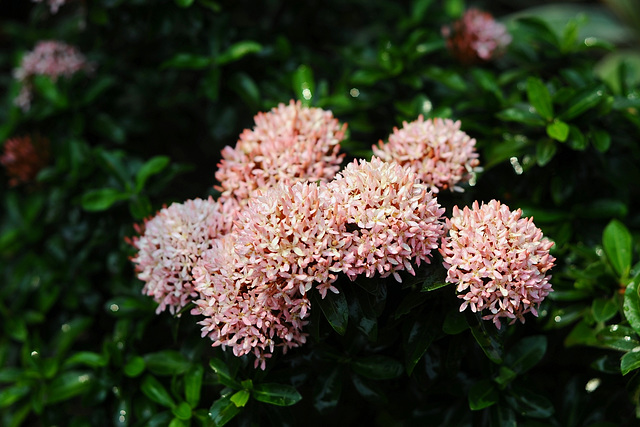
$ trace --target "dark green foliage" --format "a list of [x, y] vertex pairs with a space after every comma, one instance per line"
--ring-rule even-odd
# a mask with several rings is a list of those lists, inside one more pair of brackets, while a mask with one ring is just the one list
[[[506, 54], [493, 62], [463, 67], [448, 54], [440, 30], [472, 5], [459, 0], [368, 1], [118, 0], [69, 1], [53, 16], [45, 4], [10, 0], [0, 7], [6, 14], [0, 25], [0, 140], [37, 132], [51, 140], [51, 161], [33, 184], [14, 187], [0, 179], [0, 425], [140, 426], [287, 425], [550, 425], [557, 426], [634, 425], [640, 415], [640, 184], [640, 65], [620, 54], [639, 40], [631, 27], [623, 28], [602, 3], [580, 2], [582, 16], [568, 4], [526, 9], [538, 2], [479, 2], [506, 22], [514, 40]], [[335, 285], [341, 293], [313, 299], [306, 345], [267, 360], [266, 370], [254, 369], [253, 360], [211, 346], [186, 308], [180, 316], [156, 315], [153, 300], [143, 295], [129, 258], [136, 251], [128, 242], [138, 224], [166, 204], [214, 194], [214, 175], [222, 147], [233, 144], [255, 114], [291, 99], [330, 110], [348, 127], [348, 138], [342, 145], [348, 159], [371, 157], [371, 146], [417, 115], [460, 119], [463, 130], [476, 139], [483, 171], [464, 193], [440, 192], [438, 201], [448, 209], [495, 198], [531, 217], [554, 243], [553, 293], [527, 322], [497, 328], [474, 313], [460, 313], [454, 286], [446, 284], [439, 255], [402, 281], [359, 278], [354, 283], [343, 277]], [[78, 46], [97, 67], [68, 79], [35, 78], [33, 107], [25, 114], [12, 103], [20, 88], [11, 74], [23, 55], [40, 39], [59, 39]]]

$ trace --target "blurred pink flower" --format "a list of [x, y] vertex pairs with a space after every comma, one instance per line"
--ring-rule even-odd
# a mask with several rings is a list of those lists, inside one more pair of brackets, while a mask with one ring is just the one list
[[272, 188], [256, 194], [242, 211], [232, 232], [216, 242], [214, 247], [203, 256], [203, 260], [194, 271], [195, 287], [201, 296], [191, 314], [206, 316], [201, 322], [203, 335], [208, 335], [214, 342], [214, 346], [230, 346], [236, 356], [252, 353], [256, 356], [256, 367], [259, 363], [264, 370], [264, 359], [270, 357], [275, 347], [282, 347], [284, 352], [305, 342], [307, 336], [301, 331], [310, 308], [307, 293], [315, 283], [331, 284], [337, 277], [328, 270], [333, 259], [326, 252], [330, 234], [331, 221], [325, 218], [323, 206], [326, 186], [313, 183], [297, 183], [292, 186], [281, 183]]
[[332, 270], [344, 272], [351, 280], [364, 273], [368, 278], [377, 273], [382, 277], [393, 275], [397, 281], [402, 281], [398, 271], [405, 270], [414, 275], [411, 259], [419, 266], [422, 261], [429, 263], [431, 251], [438, 248], [438, 243], [444, 232], [444, 224], [441, 218], [444, 212], [427, 186], [419, 181], [417, 176], [411, 169], [373, 157], [370, 162], [364, 160], [351, 162], [328, 186], [334, 199], [330, 205], [335, 223], [341, 225], [340, 234], [335, 236], [338, 257]]
[[303, 107], [300, 102], [291, 101], [289, 105], [281, 104], [266, 113], [259, 113], [255, 117], [255, 126], [252, 130], [247, 129], [241, 134], [235, 148], [225, 147], [222, 151], [222, 158], [215, 176], [220, 185], [214, 187], [223, 192], [222, 198], [234, 198], [244, 205], [255, 190], [269, 188], [285, 180], [290, 182], [307, 181], [326, 181], [332, 179], [339, 169], [343, 156], [339, 154], [339, 144], [344, 137], [346, 125], [340, 125], [331, 112], [316, 108]]
[[3, 152], [0, 156], [0, 163], [4, 166], [9, 177], [9, 186], [15, 186], [22, 184], [27, 184], [33, 182], [38, 174], [49, 162], [49, 140], [38, 135], [27, 135], [13, 138], [6, 141], [3, 147]]
[[545, 275], [554, 264], [555, 258], [548, 253], [554, 242], [543, 237], [541, 230], [535, 227], [532, 219], [521, 218], [522, 210], [510, 211], [508, 207], [494, 200], [479, 207], [477, 201], [473, 203], [472, 210], [465, 206], [462, 211], [455, 206], [451, 218], [447, 220], [448, 236], [443, 238], [440, 251], [443, 256], [443, 265], [448, 269], [446, 282], [457, 284], [458, 297], [464, 300], [459, 311], [465, 310], [468, 306], [474, 312], [489, 311], [482, 319], [491, 320], [500, 328], [501, 323], [500, 318], [509, 318], [512, 324], [517, 318], [524, 323], [524, 314], [530, 312], [537, 316], [537, 309], [544, 298], [551, 292], [550, 275]]
[[[66, 3], [66, 0], [46, 0], [46, 2], [49, 6], [51, 14], [56, 14], [59, 8]], [[32, 0], [32, 1], [37, 3], [41, 3], [45, 0]]]
[[74, 74], [82, 70], [89, 71], [93, 70], [93, 65], [87, 61], [85, 57], [74, 47], [59, 41], [47, 40], [38, 42], [33, 51], [29, 52], [23, 56], [20, 66], [14, 70], [13, 76], [22, 83], [22, 88], [14, 103], [25, 111], [29, 111], [33, 95], [32, 77], [38, 75], [45, 75], [49, 77], [54, 81], [61, 76], [68, 78]]
[[135, 227], [141, 236], [128, 240], [138, 251], [132, 259], [139, 279], [145, 282], [143, 293], [152, 297], [159, 305], [155, 312], [159, 313], [168, 308], [173, 315], [198, 296], [193, 286], [192, 270], [206, 251], [212, 247], [214, 239], [229, 232], [232, 226], [232, 222], [237, 214], [234, 210], [210, 198], [204, 200], [200, 199], [188, 200], [183, 203], [176, 203], [162, 209], [151, 219], [145, 220], [143, 228]]
[[388, 162], [394, 161], [404, 166], [410, 167], [424, 183], [428, 184], [435, 193], [440, 189], [463, 191], [457, 184], [468, 181], [479, 164], [478, 155], [475, 149], [476, 140], [470, 137], [464, 132], [460, 130], [461, 122], [438, 118], [424, 120], [422, 114], [417, 120], [409, 123], [404, 122], [401, 129], [395, 128], [386, 145], [381, 140], [378, 145], [372, 147], [375, 155]]
[[446, 40], [447, 48], [462, 64], [472, 64], [477, 62], [488, 61], [503, 54], [512, 39], [505, 26], [495, 20], [491, 14], [473, 8], [467, 10], [461, 19], [453, 23], [451, 27], [443, 26], [442, 33]]

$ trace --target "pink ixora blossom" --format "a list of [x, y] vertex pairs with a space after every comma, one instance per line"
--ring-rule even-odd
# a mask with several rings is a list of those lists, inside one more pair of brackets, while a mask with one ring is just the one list
[[[46, 0], [46, 2], [48, 5], [52, 14], [56, 14], [57, 13], [59, 8], [66, 3], [66, 0]], [[37, 3], [41, 3], [45, 0], [33, 0], [32, 1]]]
[[270, 357], [276, 347], [282, 347], [284, 352], [305, 342], [307, 337], [302, 331], [309, 313], [308, 292], [314, 284], [333, 282], [337, 278], [329, 269], [334, 255], [327, 250], [331, 238], [331, 220], [324, 217], [324, 201], [327, 197], [325, 185], [313, 183], [297, 183], [291, 186], [281, 183], [272, 188], [258, 193], [239, 214], [239, 218], [232, 232], [220, 239], [194, 271], [195, 287], [201, 296], [191, 314], [206, 316], [201, 322], [203, 335], [208, 335], [214, 342], [214, 346], [230, 346], [236, 356], [252, 353], [256, 356], [256, 365], [264, 366], [264, 359]]
[[33, 97], [33, 90], [32, 77], [38, 75], [45, 75], [55, 81], [61, 76], [68, 78], [74, 74], [82, 70], [89, 71], [93, 70], [93, 65], [87, 61], [83, 54], [74, 47], [59, 41], [50, 40], [38, 41], [34, 49], [23, 56], [20, 66], [14, 70], [14, 77], [22, 83], [22, 87], [20, 92], [14, 102], [25, 111], [29, 111]]
[[38, 135], [27, 135], [13, 138], [6, 141], [3, 147], [3, 151], [0, 157], [0, 162], [4, 167], [9, 178], [9, 186], [15, 186], [22, 184], [27, 184], [33, 182], [38, 174], [49, 162], [49, 140]]
[[210, 249], [214, 239], [227, 233], [231, 228], [236, 212], [211, 198], [188, 200], [183, 203], [175, 203], [162, 209], [153, 217], [145, 221], [143, 227], [135, 227], [141, 236], [128, 240], [137, 250], [137, 254], [132, 258], [139, 279], [145, 282], [143, 293], [152, 297], [159, 305], [156, 312], [161, 312], [168, 308], [173, 315], [198, 296], [193, 286], [192, 270], [206, 251]]
[[447, 48], [462, 64], [472, 64], [477, 62], [488, 61], [503, 54], [512, 39], [505, 26], [495, 20], [491, 14], [473, 8], [467, 10], [461, 19], [453, 23], [451, 27], [446, 26], [442, 27], [442, 33], [446, 40]]
[[435, 193], [440, 189], [449, 189], [453, 191], [463, 191], [457, 184], [468, 181], [479, 166], [478, 154], [475, 149], [476, 140], [470, 137], [464, 132], [460, 130], [461, 122], [438, 118], [424, 120], [422, 114], [417, 120], [409, 123], [404, 122], [401, 129], [395, 128], [385, 145], [381, 140], [378, 145], [372, 147], [375, 155], [386, 161], [394, 161], [404, 166], [410, 167], [424, 183], [428, 184]]
[[438, 248], [438, 243], [444, 231], [444, 224], [441, 218], [444, 212], [427, 186], [419, 181], [417, 174], [410, 169], [393, 162], [385, 162], [374, 156], [370, 161], [352, 162], [328, 185], [335, 201], [331, 204], [332, 213], [337, 224], [342, 224], [341, 233], [336, 238], [339, 257], [332, 270], [344, 272], [352, 281], [360, 274], [370, 277], [377, 273], [382, 277], [393, 275], [396, 280], [401, 281], [399, 271], [405, 270], [414, 275], [411, 259], [418, 265], [422, 262], [429, 263], [431, 251]]
[[341, 125], [331, 112], [317, 108], [303, 107], [300, 102], [291, 101], [288, 105], [280, 104], [267, 113], [259, 113], [255, 118], [255, 128], [245, 130], [234, 148], [227, 146], [222, 151], [222, 158], [215, 176], [220, 185], [215, 188], [222, 192], [222, 198], [234, 198], [244, 205], [255, 190], [268, 188], [285, 180], [290, 182], [305, 181], [326, 181], [332, 179], [339, 169], [343, 156], [339, 154], [339, 144], [344, 137], [346, 125]]
[[491, 319], [499, 328], [501, 324], [500, 318], [510, 319], [512, 324], [517, 318], [524, 323], [524, 314], [530, 312], [537, 316], [537, 310], [542, 300], [553, 290], [549, 281], [551, 276], [546, 274], [554, 264], [555, 258], [548, 253], [554, 242], [543, 237], [541, 230], [535, 226], [532, 219], [521, 218], [521, 210], [512, 211], [505, 205], [493, 199], [487, 204], [478, 205], [477, 201], [473, 203], [472, 209], [454, 207], [451, 218], [447, 220], [448, 237], [443, 238], [440, 251], [443, 257], [443, 265], [448, 269], [446, 282], [457, 284], [458, 298], [464, 299], [459, 311], [464, 311], [468, 307], [474, 312], [486, 311], [485, 320]]

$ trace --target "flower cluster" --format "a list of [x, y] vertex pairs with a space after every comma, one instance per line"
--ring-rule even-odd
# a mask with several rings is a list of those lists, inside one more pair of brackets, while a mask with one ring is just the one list
[[468, 181], [479, 164], [478, 155], [475, 149], [475, 139], [471, 138], [464, 132], [460, 130], [461, 122], [438, 118], [425, 120], [421, 115], [417, 120], [409, 123], [404, 122], [401, 129], [395, 128], [385, 145], [381, 140], [378, 145], [372, 147], [375, 155], [388, 162], [394, 161], [409, 167], [418, 174], [418, 179], [431, 186], [432, 190], [436, 192], [440, 189], [463, 191], [457, 184]]
[[194, 289], [192, 271], [207, 250], [211, 249], [213, 240], [229, 231], [233, 220], [233, 212], [229, 212], [225, 206], [211, 198], [204, 200], [200, 199], [190, 200], [183, 203], [175, 203], [159, 211], [153, 218], [145, 220], [143, 228], [136, 226], [140, 236], [129, 241], [137, 250], [137, 254], [132, 260], [136, 267], [138, 278], [145, 282], [143, 293], [152, 297], [159, 305], [156, 312], [161, 312], [168, 308], [173, 315], [198, 295]]
[[[61, 6], [65, 4], [67, 0], [46, 0], [46, 2], [48, 5], [52, 14], [56, 14]], [[37, 3], [42, 3], [44, 0], [31, 0]]]
[[38, 135], [27, 135], [13, 138], [6, 141], [3, 148], [3, 152], [0, 158], [0, 163], [4, 166], [9, 177], [9, 186], [15, 186], [22, 184], [27, 184], [34, 181], [39, 171], [45, 167], [49, 161], [49, 140]]
[[38, 75], [44, 75], [49, 77], [54, 81], [61, 76], [69, 78], [74, 74], [82, 70], [89, 71], [93, 69], [93, 65], [86, 60], [85, 56], [74, 47], [59, 41], [48, 40], [38, 42], [33, 51], [29, 52], [23, 56], [20, 66], [14, 70], [14, 77], [22, 83], [22, 87], [20, 92], [13, 102], [25, 111], [29, 111], [33, 95], [33, 90], [32, 77]]
[[543, 237], [540, 229], [536, 228], [532, 219], [521, 218], [521, 210], [512, 211], [505, 205], [493, 199], [487, 204], [478, 205], [477, 201], [473, 203], [472, 209], [465, 207], [462, 211], [456, 206], [447, 222], [449, 236], [444, 238], [440, 250], [443, 256], [443, 263], [447, 270], [447, 282], [457, 284], [458, 297], [463, 299], [460, 312], [468, 307], [474, 312], [489, 311], [482, 319], [491, 320], [500, 328], [501, 323], [500, 318], [509, 318], [512, 324], [517, 318], [524, 323], [523, 314], [530, 312], [537, 316], [537, 308], [542, 300], [551, 292], [550, 276], [545, 274], [554, 264], [555, 258], [548, 253], [554, 242]]
[[244, 205], [255, 190], [269, 188], [285, 180], [290, 182], [305, 181], [326, 181], [331, 179], [339, 170], [343, 155], [339, 154], [339, 144], [344, 137], [346, 125], [340, 125], [331, 112], [317, 108], [303, 107], [300, 102], [291, 101], [289, 105], [281, 104], [266, 113], [259, 113], [255, 118], [255, 128], [243, 131], [235, 148], [225, 147], [222, 152], [222, 158], [215, 176], [220, 185], [215, 187], [222, 192], [222, 198], [234, 198]]
[[505, 26], [495, 20], [491, 14], [475, 9], [468, 9], [460, 20], [453, 23], [452, 27], [446, 26], [442, 28], [442, 33], [446, 40], [447, 48], [462, 64], [472, 64], [478, 62], [488, 61], [503, 54], [512, 39]]
[[336, 201], [334, 206], [335, 216], [343, 225], [342, 233], [339, 237], [340, 256], [336, 266], [352, 280], [361, 273], [371, 278], [376, 272], [382, 277], [393, 275], [397, 281], [402, 281], [398, 271], [405, 270], [415, 275], [410, 259], [414, 258], [417, 266], [423, 261], [429, 263], [431, 251], [438, 248], [438, 242], [443, 233], [444, 226], [441, 220], [444, 211], [426, 185], [420, 183], [417, 176], [411, 169], [373, 157], [371, 162], [362, 161], [350, 163], [332, 182], [328, 184]]

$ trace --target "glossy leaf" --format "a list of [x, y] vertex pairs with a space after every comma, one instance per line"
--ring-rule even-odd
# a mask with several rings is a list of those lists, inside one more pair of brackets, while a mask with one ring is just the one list
[[469, 408], [472, 410], [480, 410], [491, 406], [498, 402], [499, 396], [498, 391], [492, 381], [487, 379], [486, 379], [475, 382], [470, 388], [468, 396]]
[[620, 366], [620, 370], [622, 375], [626, 375], [631, 372], [639, 368], [640, 368], [640, 347], [637, 347], [622, 356]]
[[251, 393], [254, 398], [258, 401], [278, 406], [290, 406], [300, 401], [302, 397], [298, 391], [292, 386], [284, 384], [266, 383], [255, 385]]
[[536, 144], [536, 160], [538, 165], [542, 167], [549, 163], [552, 159], [557, 151], [557, 147], [555, 142], [549, 139], [543, 139]]
[[28, 394], [32, 389], [27, 385], [21, 385], [17, 384], [1, 389], [0, 392], [0, 408], [5, 408], [13, 404]]
[[131, 377], [135, 377], [140, 375], [144, 370], [146, 366], [145, 360], [139, 356], [135, 356], [128, 361], [124, 367], [123, 371], [127, 376]]
[[304, 106], [309, 106], [312, 98], [315, 93], [315, 84], [312, 69], [306, 65], [300, 65], [293, 74], [293, 89], [297, 99], [301, 101]]
[[553, 404], [549, 401], [547, 397], [529, 390], [523, 387], [514, 387], [512, 393], [506, 397], [507, 402], [514, 408], [516, 412], [524, 416], [534, 418], [539, 418], [543, 419], [551, 417], [555, 411]]
[[198, 55], [186, 53], [179, 53], [175, 55], [175, 56], [161, 64], [160, 68], [162, 69], [166, 68], [187, 69], [196, 70], [203, 69], [213, 64], [214, 61], [212, 57], [208, 56]]
[[166, 407], [172, 408], [175, 407], [175, 403], [173, 399], [169, 393], [163, 385], [154, 377], [150, 375], [146, 375], [143, 380], [140, 387], [141, 391], [150, 399], [154, 402]]
[[242, 388], [241, 384], [236, 380], [231, 372], [225, 362], [220, 359], [213, 358], [209, 361], [210, 366], [217, 375], [220, 383], [235, 390], [238, 390]]
[[325, 299], [314, 295], [314, 304], [320, 307], [326, 318], [329, 323], [336, 332], [341, 335], [345, 334], [348, 322], [349, 309], [346, 298], [343, 292], [336, 294], [332, 292], [327, 292]]
[[596, 129], [591, 132], [591, 141], [594, 147], [599, 151], [603, 153], [607, 152], [611, 145], [611, 138], [610, 134], [606, 131], [601, 129]]
[[188, 420], [192, 417], [192, 413], [191, 406], [186, 402], [180, 402], [179, 404], [172, 408], [172, 412], [176, 418], [180, 419], [181, 420]]
[[251, 395], [251, 393], [247, 390], [240, 390], [231, 396], [230, 399], [237, 407], [244, 407], [248, 401]]
[[620, 278], [625, 278], [629, 273], [631, 266], [632, 239], [630, 234], [624, 224], [617, 220], [612, 220], [605, 228], [603, 234], [603, 246], [606, 254], [614, 270]]
[[603, 97], [604, 93], [604, 87], [600, 85], [599, 86], [586, 88], [578, 93], [567, 102], [568, 107], [564, 112], [559, 115], [559, 119], [566, 121], [566, 120], [570, 120], [580, 115], [599, 104]]
[[232, 402], [229, 395], [225, 395], [214, 402], [211, 407], [209, 411], [209, 415], [211, 419], [216, 427], [222, 427], [234, 418], [238, 414], [241, 412], [241, 409]]
[[78, 371], [68, 371], [56, 377], [51, 383], [47, 391], [46, 400], [47, 404], [51, 404], [72, 398], [86, 392], [91, 388], [93, 380], [93, 376], [89, 373]]
[[243, 41], [237, 42], [232, 45], [225, 51], [214, 59], [217, 65], [223, 65], [232, 62], [236, 61], [249, 54], [254, 53], [260, 52], [262, 49], [262, 45], [254, 41]]
[[554, 120], [553, 122], [546, 126], [546, 131], [548, 136], [556, 140], [561, 142], [565, 142], [569, 135], [570, 128], [565, 122], [558, 120]]
[[73, 354], [68, 358], [64, 361], [64, 366], [67, 367], [77, 365], [83, 365], [96, 368], [106, 366], [108, 361], [106, 357], [102, 354], [86, 351], [82, 351]]
[[103, 211], [108, 209], [117, 202], [128, 198], [130, 194], [124, 193], [120, 190], [113, 188], [105, 188], [101, 189], [91, 190], [84, 194], [81, 201], [83, 209], [92, 212]]
[[625, 292], [623, 304], [623, 310], [625, 317], [636, 333], [640, 335], [640, 302], [638, 280], [638, 275], [627, 285]]
[[401, 376], [404, 370], [402, 364], [398, 361], [385, 355], [375, 355], [354, 359], [351, 364], [353, 371], [367, 378], [378, 380], [392, 379]]
[[472, 334], [478, 344], [489, 359], [495, 363], [499, 364], [502, 363], [503, 351], [503, 344], [499, 335], [492, 324], [486, 326], [481, 323], [478, 325], [471, 327]]
[[529, 102], [535, 109], [541, 117], [548, 120], [552, 119], [554, 114], [551, 96], [547, 88], [540, 78], [534, 77], [529, 77], [527, 80], [527, 94]]
[[605, 322], [609, 320], [618, 313], [618, 306], [616, 302], [610, 299], [596, 298], [598, 299], [593, 300], [592, 307], [592, 311], [594, 318], [597, 322]]
[[138, 171], [136, 175], [136, 191], [139, 192], [143, 189], [145, 184], [149, 177], [159, 173], [167, 167], [170, 161], [169, 157], [165, 156], [155, 156], [144, 163], [142, 167]]
[[340, 368], [338, 367], [328, 371], [325, 370], [315, 381], [314, 396], [313, 406], [321, 413], [325, 413], [330, 410], [336, 407], [339, 401], [342, 391], [343, 379]]
[[185, 374], [184, 378], [185, 384], [185, 395], [187, 403], [193, 408], [197, 406], [200, 399], [202, 383], [203, 381], [204, 369], [201, 364], [194, 364]]
[[404, 334], [403, 345], [405, 352], [405, 369], [410, 376], [415, 366], [425, 353], [437, 335], [439, 324], [430, 317], [425, 319], [417, 319], [409, 323], [409, 327]]
[[510, 121], [532, 125], [537, 126], [544, 126], [546, 122], [537, 115], [525, 108], [516, 107], [503, 110], [496, 114], [496, 117], [501, 120]]
[[545, 355], [547, 347], [547, 337], [543, 335], [538, 335], [534, 336], [526, 337], [521, 340], [512, 348], [508, 352], [504, 358], [504, 364], [511, 368], [517, 373], [521, 374], [527, 371], [537, 364]]
[[147, 354], [144, 358], [148, 370], [157, 375], [176, 375], [184, 373], [190, 367], [190, 363], [180, 352], [173, 350], [164, 350], [159, 352]]

